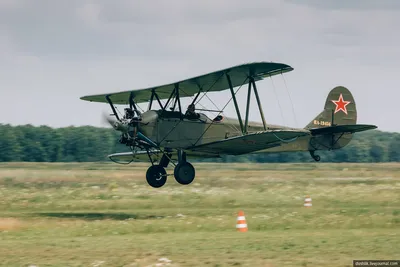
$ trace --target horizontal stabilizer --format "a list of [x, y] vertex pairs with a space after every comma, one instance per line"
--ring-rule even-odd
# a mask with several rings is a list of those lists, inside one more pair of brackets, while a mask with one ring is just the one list
[[230, 155], [239, 155], [253, 152], [281, 145], [285, 143], [293, 142], [299, 137], [311, 134], [308, 130], [300, 131], [302, 130], [272, 130], [268, 131], [254, 133], [246, 135], [234, 137], [219, 141], [203, 144], [195, 147], [187, 148], [193, 151], [198, 151], [212, 153], [216, 153]]
[[352, 133], [375, 129], [378, 127], [374, 125], [354, 124], [356, 125], [343, 125], [333, 126], [320, 128], [308, 129], [311, 131], [312, 135], [331, 134], [340, 133]]

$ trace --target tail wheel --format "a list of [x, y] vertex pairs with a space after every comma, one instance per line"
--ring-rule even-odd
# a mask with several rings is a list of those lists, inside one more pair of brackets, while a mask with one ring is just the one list
[[177, 182], [183, 185], [186, 185], [191, 184], [195, 177], [195, 170], [193, 166], [188, 162], [182, 162], [177, 164], [174, 170], [174, 175]]
[[315, 155], [315, 150], [310, 150], [309, 152], [311, 156], [315, 161], [319, 162], [321, 159], [319, 155]]
[[159, 165], [153, 165], [149, 167], [146, 173], [146, 179], [149, 185], [155, 188], [158, 188], [163, 186], [166, 182], [167, 178], [167, 174], [164, 168]]

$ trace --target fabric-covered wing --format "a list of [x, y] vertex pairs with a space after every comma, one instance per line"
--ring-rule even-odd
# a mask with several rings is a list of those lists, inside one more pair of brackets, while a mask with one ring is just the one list
[[81, 97], [80, 99], [93, 102], [100, 102], [107, 103], [106, 96], [108, 95], [114, 104], [128, 104], [130, 95], [132, 92], [135, 103], [139, 103], [148, 102], [151, 98], [153, 89], [156, 92], [160, 99], [167, 99], [178, 83], [180, 92], [180, 97], [186, 97], [196, 95], [200, 88], [205, 92], [220, 91], [229, 89], [229, 84], [225, 74], [228, 74], [231, 80], [232, 86], [235, 87], [242, 85], [246, 80], [249, 75], [253, 77], [256, 82], [266, 77], [288, 72], [294, 69], [286, 64], [269, 62], [257, 62], [240, 65], [210, 73], [192, 78], [169, 84], [142, 89], [104, 94], [85, 96]]
[[299, 137], [311, 134], [308, 130], [300, 131], [302, 130], [272, 130], [236, 137], [230, 138], [223, 140], [200, 145], [190, 149], [190, 150], [198, 152], [216, 153], [228, 155], [239, 155], [253, 152], [281, 145], [281, 144], [290, 142], [294, 141]]

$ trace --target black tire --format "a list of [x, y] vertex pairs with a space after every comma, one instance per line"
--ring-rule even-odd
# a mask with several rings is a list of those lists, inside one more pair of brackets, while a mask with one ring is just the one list
[[149, 167], [146, 173], [146, 179], [148, 184], [153, 187], [156, 188], [162, 187], [166, 182], [167, 178], [166, 172], [164, 168], [158, 165], [153, 165]]
[[319, 162], [321, 159], [319, 155], [316, 155], [314, 158], [315, 161]]
[[193, 182], [193, 181], [195, 177], [195, 168], [188, 162], [184, 162], [182, 163], [178, 163], [175, 168], [174, 171], [174, 175], [177, 182], [183, 185], [187, 185]]

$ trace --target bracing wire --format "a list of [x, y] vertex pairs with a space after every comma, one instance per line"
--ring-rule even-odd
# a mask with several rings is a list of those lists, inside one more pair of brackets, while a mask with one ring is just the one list
[[[180, 124], [182, 120], [179, 120], [174, 126], [164, 137], [159, 143], [162, 143], [176, 127]], [[206, 93], [210, 90], [211, 90], [211, 89], [222, 76], [222, 74], [211, 86]], [[187, 94], [184, 90], [180, 88], [179, 90], [180, 90], [185, 94], [188, 96], [190, 94]], [[204, 96], [203, 94], [203, 96], [194, 104], [198, 104], [198, 103]]]
[[[218, 106], [212, 101], [208, 95], [205, 96], [209, 99], [209, 100], [214, 106], [217, 110], [220, 110]], [[235, 126], [233, 125], [235, 124], [231, 124], [231, 128], [234, 129], [234, 130], [239, 132], [239, 129]], [[227, 121], [230, 121], [228, 120], [230, 119], [226, 118]]]
[[[218, 78], [202, 96], [197, 100], [195, 104], [197, 105], [201, 101], [204, 96], [206, 96], [215, 107], [218, 110], [220, 110], [218, 106], [211, 100], [207, 94], [214, 86], [224, 75], [226, 73], [222, 73]], [[231, 126], [235, 131], [239, 131], [233, 123]], [[219, 112], [217, 116], [218, 116], [222, 113], [226, 106], [222, 109], [222, 112]], [[247, 79], [246, 77], [245, 82]], [[240, 86], [241, 87], [244, 83]], [[204, 107], [203, 104], [202, 106]], [[227, 120], [228, 122], [228, 119]]]
[[118, 112], [122, 119], [123, 115], [119, 110], [118, 107], [114, 105], [115, 110]]
[[298, 127], [298, 124], [295, 112], [294, 107], [291, 96], [286, 83], [285, 79], [283, 74], [281, 73], [283, 80], [285, 85], [286, 91], [289, 97], [291, 105], [294, 118], [295, 122], [295, 126]]
[[[210, 87], [205, 93], [204, 91], [205, 95], [204, 93], [200, 98], [195, 104], [197, 105], [202, 98], [213, 88], [218, 81], [222, 78], [225, 73], [222, 73], [218, 78]], [[179, 125], [182, 120], [181, 120], [176, 124], [175, 124], [173, 128], [168, 132], [160, 142], [160, 143], [165, 140], [174, 129]], [[212, 124], [212, 122], [209, 127], [203, 133], [199, 138], [193, 145], [195, 145], [200, 139]], [[178, 90], [182, 90], [187, 96], [188, 94], [181, 89]], [[221, 113], [220, 111], [219, 114]]]
[[136, 106], [140, 109], [143, 114], [144, 112], [144, 110], [137, 104]]
[[[218, 106], [211, 100], [207, 94], [207, 92], [204, 93], [206, 97], [207, 97], [217, 110], [220, 110]], [[202, 108], [206, 109], [206, 107], [202, 104], [198, 102], [196, 104], [200, 105]], [[233, 123], [231, 126], [235, 131], [239, 131], [234, 125]], [[182, 89], [180, 90], [184, 91], [182, 92], [188, 96], [190, 94], [188, 94]], [[193, 100], [193, 96], [190, 96], [192, 100]]]
[[218, 77], [217, 81], [216, 79], [215, 81], [206, 92], [203, 92], [206, 94], [204, 94], [200, 97], [195, 104], [199, 103], [204, 96], [212, 89], [219, 80], [223, 77], [225, 73], [224, 72]]
[[284, 125], [286, 125], [285, 119], [284, 118], [282, 109], [278, 96], [276, 92], [275, 86], [271, 75], [270, 77], [272, 84], [273, 90], [278, 104], [280, 111], [280, 112]]
[[[208, 130], [210, 128], [213, 123], [213, 121], [205, 130], [203, 133], [198, 139], [195, 143], [194, 145], [198, 144], [197, 143]], [[231, 96], [231, 97], [218, 114], [219, 116], [223, 111], [233, 98], [233, 96]], [[246, 78], [240, 87], [238, 88], [234, 94], [235, 96], [237, 93], [245, 83], [248, 78], [246, 76]]]

